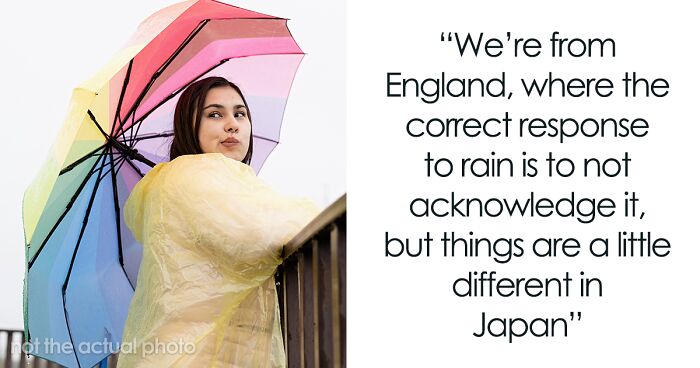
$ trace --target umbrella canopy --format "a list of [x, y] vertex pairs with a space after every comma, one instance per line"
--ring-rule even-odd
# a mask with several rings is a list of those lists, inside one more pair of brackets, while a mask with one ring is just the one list
[[74, 90], [67, 118], [42, 170], [24, 195], [23, 212], [26, 246], [26, 264], [24, 310], [25, 328], [33, 354], [69, 367], [89, 367], [101, 361], [118, 347], [132, 294], [136, 284], [142, 249], [124, 224], [121, 209], [134, 185], [157, 163], [169, 160], [173, 111], [181, 91], [192, 82], [213, 75], [222, 76], [237, 84], [245, 96], [253, 116], [254, 153], [251, 164], [257, 172], [279, 140], [280, 127], [288, 94], [303, 53], [290, 34], [285, 20], [209, 0], [183, 2], [161, 10], [144, 21], [129, 42], [97, 75]]

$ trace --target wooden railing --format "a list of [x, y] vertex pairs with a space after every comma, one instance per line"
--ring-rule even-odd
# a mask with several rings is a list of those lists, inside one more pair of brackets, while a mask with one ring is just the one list
[[285, 246], [284, 252], [285, 260], [279, 268], [276, 277], [288, 368], [307, 367], [321, 368], [330, 367], [337, 368], [346, 367], [346, 196], [344, 195], [324, 211]]

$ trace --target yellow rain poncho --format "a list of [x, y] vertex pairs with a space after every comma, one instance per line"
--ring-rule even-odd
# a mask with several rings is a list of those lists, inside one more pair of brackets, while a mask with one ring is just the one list
[[312, 202], [283, 196], [275, 192], [257, 177], [251, 167], [217, 153], [181, 156], [170, 162], [156, 165], [134, 188], [124, 207], [125, 221], [137, 240], [144, 246], [142, 261], [122, 340], [118, 367], [285, 367], [285, 357], [273, 274], [280, 263], [281, 248], [320, 212]]

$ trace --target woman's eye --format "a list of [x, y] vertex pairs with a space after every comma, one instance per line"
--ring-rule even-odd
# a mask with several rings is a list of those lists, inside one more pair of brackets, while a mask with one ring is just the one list
[[219, 118], [223, 116], [219, 113], [217, 112], [213, 112], [209, 114], [209, 117], [212, 118]]
[[241, 111], [234, 113], [234, 117], [238, 118], [241, 117], [245, 117], [246, 115], [246, 113]]

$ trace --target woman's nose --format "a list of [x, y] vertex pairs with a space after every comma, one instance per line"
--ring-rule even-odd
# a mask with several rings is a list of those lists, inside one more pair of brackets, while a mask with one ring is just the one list
[[228, 132], [238, 132], [239, 128], [239, 125], [235, 118], [231, 118], [227, 120], [225, 125], [224, 126], [225, 131]]

